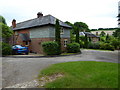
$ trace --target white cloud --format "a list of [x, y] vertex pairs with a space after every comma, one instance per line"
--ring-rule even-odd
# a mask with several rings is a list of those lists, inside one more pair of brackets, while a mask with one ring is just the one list
[[1, 0], [0, 3], [0, 14], [4, 16], [5, 17], [8, 24], [9, 25], [11, 25], [11, 22], [14, 18], [19, 22], [26, 20], [31, 19], [36, 17], [37, 12], [41, 11], [45, 15], [50, 14], [58, 18], [63, 21], [69, 21], [73, 23], [77, 21], [82, 21], [88, 24], [90, 28], [95, 28], [104, 27], [102, 28], [109, 27], [117, 27], [117, 18], [116, 18], [118, 11], [118, 1], [120, 0]]

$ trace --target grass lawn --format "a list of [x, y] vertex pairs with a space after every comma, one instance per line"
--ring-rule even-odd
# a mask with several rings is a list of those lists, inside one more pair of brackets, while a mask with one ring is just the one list
[[63, 75], [63, 77], [59, 78], [52, 82], [46, 83], [44, 87], [49, 88], [117, 88], [118, 86], [118, 64], [116, 63], [101, 62], [89, 61], [78, 61], [74, 62], [70, 62], [64, 63], [54, 64], [51, 66], [41, 71], [39, 75], [39, 80], [42, 77], [47, 75], [48, 76], [59, 73], [62, 73]]
[[63, 53], [60, 55], [69, 55], [80, 54], [80, 52], [78, 53]]

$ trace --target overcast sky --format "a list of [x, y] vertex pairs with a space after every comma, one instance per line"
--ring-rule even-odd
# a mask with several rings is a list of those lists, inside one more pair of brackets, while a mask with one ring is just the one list
[[0, 15], [1, 15], [5, 18], [8, 25], [11, 26], [11, 21], [14, 19], [16, 19], [17, 23], [20, 22], [27, 20], [32, 19], [37, 17], [37, 13], [40, 12], [41, 12], [45, 15], [46, 15], [50, 14], [63, 21], [68, 21], [72, 23], [77, 22], [84, 22], [88, 25], [90, 29], [99, 28], [113, 28], [117, 27], [117, 20], [116, 16], [118, 15], [118, 1], [120, 0], [0, 0]]

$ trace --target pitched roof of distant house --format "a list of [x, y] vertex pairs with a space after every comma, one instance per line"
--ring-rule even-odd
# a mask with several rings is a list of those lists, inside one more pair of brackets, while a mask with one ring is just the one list
[[99, 36], [98, 36], [89, 32], [80, 32], [79, 35], [83, 36], [87, 35], [87, 37], [101, 37]]
[[[17, 30], [29, 28], [37, 27], [46, 25], [50, 24], [51, 25], [55, 25], [56, 21], [56, 18], [51, 15], [47, 15], [45, 16], [41, 16], [41, 17], [29, 20], [19, 23], [17, 23], [15, 28], [12, 28], [12, 30]], [[67, 28], [71, 28], [72, 27], [63, 22], [59, 20], [60, 25]]]

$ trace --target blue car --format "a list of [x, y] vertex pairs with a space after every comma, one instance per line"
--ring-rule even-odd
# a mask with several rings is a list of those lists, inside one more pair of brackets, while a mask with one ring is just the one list
[[24, 47], [20, 45], [14, 45], [13, 47], [12, 45], [13, 54], [21, 54], [25, 53], [27, 56], [29, 53], [28, 47]]

